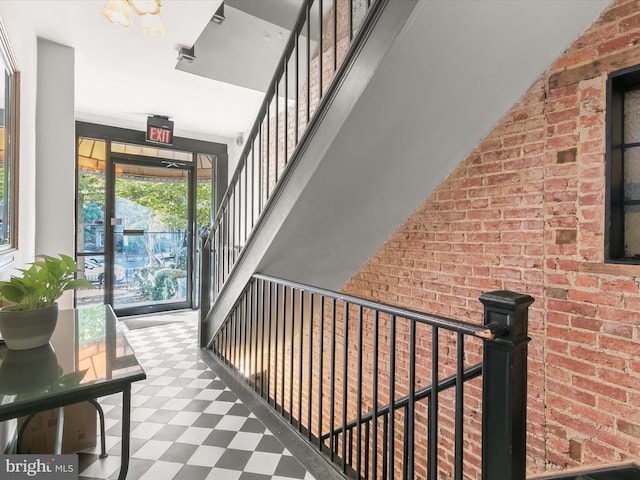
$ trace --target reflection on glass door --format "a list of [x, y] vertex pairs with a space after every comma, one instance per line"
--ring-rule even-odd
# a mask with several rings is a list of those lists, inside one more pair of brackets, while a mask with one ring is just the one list
[[114, 162], [114, 216], [111, 220], [112, 232], [112, 262], [108, 272], [113, 293], [112, 303], [117, 314], [124, 315], [177, 308], [191, 307], [191, 280], [190, 269], [191, 247], [191, 214], [189, 186], [191, 171], [174, 162], [162, 167], [134, 163]]

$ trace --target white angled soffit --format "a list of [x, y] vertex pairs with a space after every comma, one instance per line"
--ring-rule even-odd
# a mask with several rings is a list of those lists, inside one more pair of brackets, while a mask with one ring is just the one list
[[482, 0], [431, 1], [421, 0], [324, 154], [323, 158], [287, 213], [259, 265], [262, 273], [330, 289], [339, 289], [374, 253], [415, 209], [468, 154], [564, 50], [597, 18], [609, 2], [596, 0], [538, 1], [492, 1]]

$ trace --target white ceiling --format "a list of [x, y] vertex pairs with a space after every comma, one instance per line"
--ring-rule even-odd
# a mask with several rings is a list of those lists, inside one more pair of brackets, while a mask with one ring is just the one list
[[[161, 13], [168, 32], [160, 36], [148, 36], [139, 32], [137, 18], [129, 29], [107, 22], [101, 12], [105, 0], [2, 0], [25, 2], [38, 36], [74, 48], [75, 52], [75, 107], [77, 119], [144, 130], [148, 114], [168, 115], [174, 122], [176, 135], [207, 139], [211, 136], [234, 137], [250, 129], [264, 96], [259, 86], [268, 84], [282, 50], [280, 43], [286, 42], [289, 32], [281, 25], [275, 25], [254, 15], [268, 17], [270, 9], [254, 12], [256, 4], [263, 6], [274, 3], [297, 10], [300, 0], [230, 0], [225, 6], [226, 21], [220, 25], [209, 22], [223, 0], [162, 0]], [[192, 74], [176, 68], [178, 49], [191, 46], [202, 36], [195, 53], [215, 63], [215, 68]], [[291, 23], [296, 16], [279, 12], [277, 18], [287, 17]], [[265, 46], [278, 54], [265, 55]], [[207, 38], [215, 44], [206, 46]], [[201, 61], [201, 67], [210, 66]]]

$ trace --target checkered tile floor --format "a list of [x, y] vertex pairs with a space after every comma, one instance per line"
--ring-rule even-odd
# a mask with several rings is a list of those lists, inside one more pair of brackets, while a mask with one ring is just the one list
[[[197, 318], [193, 312], [175, 314], [182, 322], [128, 331], [122, 324], [128, 338], [147, 374], [147, 380], [133, 384], [131, 422], [131, 457], [127, 478], [133, 480], [310, 480], [314, 478], [268, 429], [208, 367], [200, 358], [196, 345], [197, 331]], [[79, 480], [116, 479], [120, 466], [120, 434], [121, 394], [100, 399], [105, 413], [108, 458], [99, 459], [99, 447], [79, 453]]]

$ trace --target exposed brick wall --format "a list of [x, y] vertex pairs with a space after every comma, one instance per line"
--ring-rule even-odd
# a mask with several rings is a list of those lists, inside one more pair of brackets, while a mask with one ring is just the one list
[[640, 459], [640, 294], [638, 282], [640, 267], [604, 264], [606, 78], [608, 73], [640, 62], [640, 1], [617, 0], [530, 89], [494, 129], [426, 200], [344, 287], [346, 293], [473, 322], [481, 322], [480, 292], [504, 288], [532, 295], [536, 300], [530, 311], [528, 438], [528, 473], [552, 469]]

